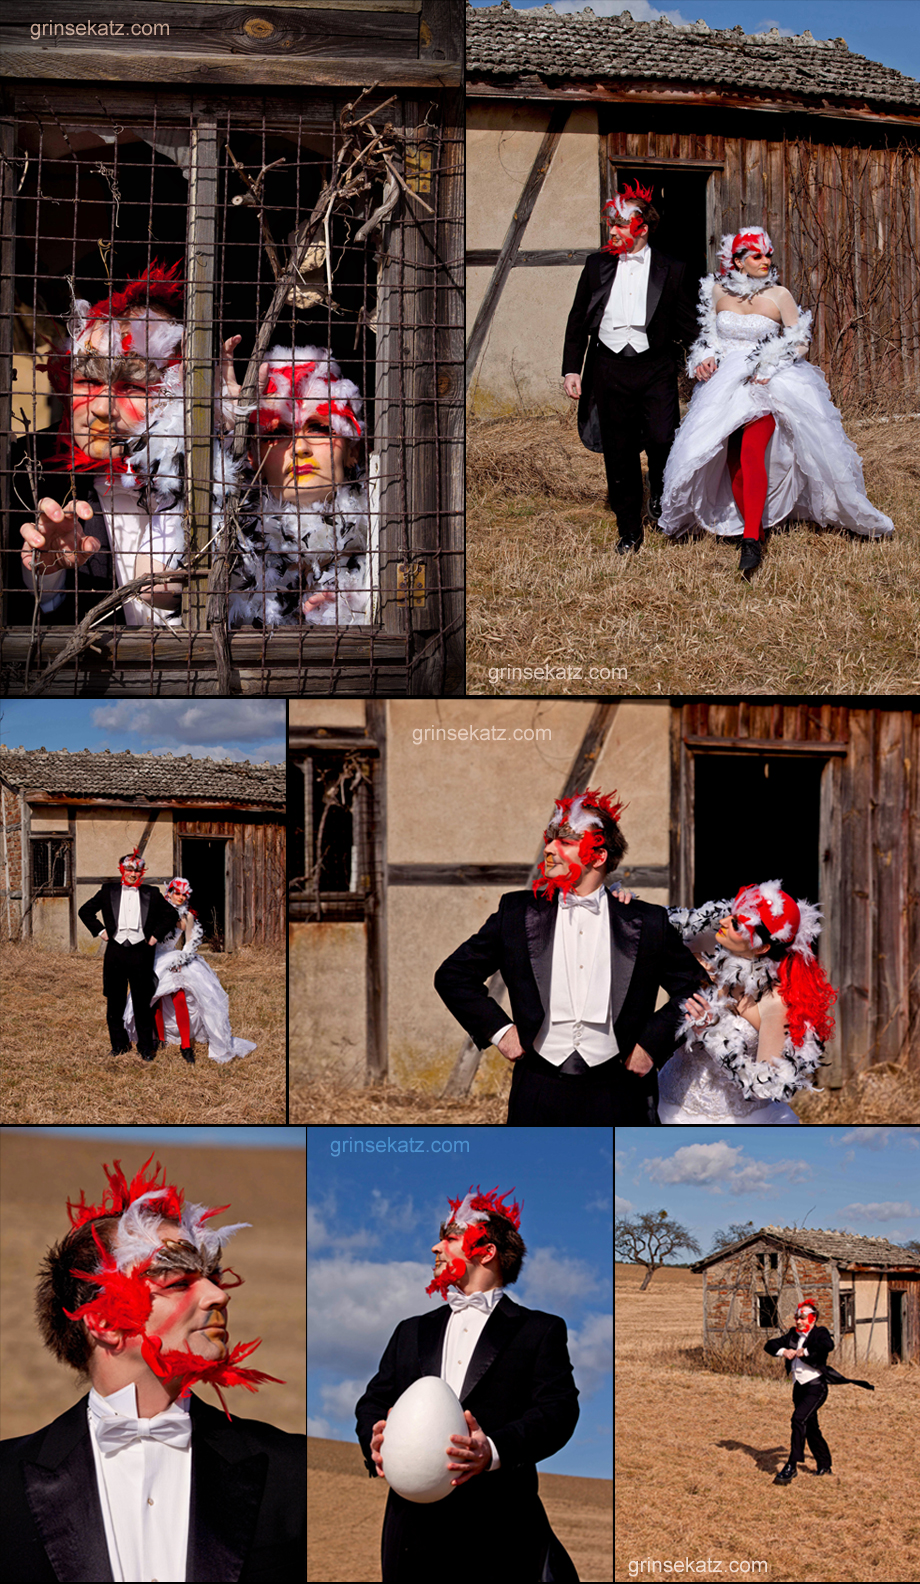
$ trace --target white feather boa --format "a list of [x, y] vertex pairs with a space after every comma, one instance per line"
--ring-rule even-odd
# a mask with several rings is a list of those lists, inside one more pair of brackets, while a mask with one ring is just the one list
[[[197, 954], [199, 945], [204, 935], [203, 926], [195, 916], [191, 935], [177, 960], [176, 967], [185, 966]], [[164, 944], [169, 950], [179, 950], [179, 941], [183, 938], [184, 926], [189, 910], [185, 908], [179, 908], [180, 924]]]
[[[798, 348], [807, 347], [811, 339], [812, 312], [798, 309], [799, 318], [794, 326], [783, 326], [781, 336], [769, 331], [751, 347], [746, 360], [750, 377], [769, 379], [780, 367], [793, 364], [803, 355]], [[698, 312], [701, 333], [688, 354], [687, 371], [691, 378], [700, 363], [712, 357], [718, 364], [725, 352], [738, 349], [738, 342], [725, 337], [720, 333], [715, 306], [715, 286], [726, 289], [726, 277], [710, 274], [700, 281]], [[731, 291], [735, 295], [752, 297], [766, 285], [776, 283], [769, 281], [751, 282], [751, 291]]]
[[[280, 502], [266, 492], [253, 496], [262, 506], [261, 513], [242, 515], [238, 543], [242, 566], [231, 578], [230, 623], [248, 622], [271, 627], [309, 622], [327, 625], [354, 625], [368, 622], [370, 605], [369, 508], [366, 488], [361, 484], [338, 486], [334, 505], [315, 501], [303, 508]], [[329, 590], [336, 598], [305, 614], [301, 608], [305, 596]]]
[[[698, 1043], [725, 1068], [739, 1087], [745, 1099], [762, 1101], [787, 1100], [798, 1090], [814, 1090], [811, 1079], [820, 1064], [824, 1049], [812, 1026], [807, 1023], [804, 1041], [796, 1047], [787, 1031], [781, 1057], [776, 1061], [757, 1060], [758, 1031], [736, 1011], [728, 996], [739, 991], [757, 1001], [777, 986], [779, 963], [766, 956], [750, 959], [736, 956], [720, 945], [711, 952], [701, 954], [705, 966], [714, 979], [711, 987], [697, 992], [706, 1003], [715, 1021], [702, 1029], [686, 1015], [677, 1030], [677, 1038]], [[694, 910], [668, 908], [669, 920], [685, 939], [710, 929], [733, 908], [731, 901], [711, 901]]]

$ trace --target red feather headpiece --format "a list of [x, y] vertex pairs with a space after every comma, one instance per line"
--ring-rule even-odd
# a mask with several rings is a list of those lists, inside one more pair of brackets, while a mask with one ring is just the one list
[[179, 261], [166, 271], [155, 260], [142, 275], [129, 282], [122, 292], [113, 294], [92, 305], [86, 322], [86, 326], [98, 320], [124, 318], [130, 309], [139, 305], [147, 306], [158, 303], [174, 315], [181, 307], [184, 294], [184, 283], [175, 277], [180, 268]]

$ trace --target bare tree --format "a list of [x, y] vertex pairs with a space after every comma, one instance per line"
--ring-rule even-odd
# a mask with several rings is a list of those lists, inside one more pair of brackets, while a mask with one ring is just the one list
[[667, 1211], [661, 1210], [657, 1214], [652, 1212], [641, 1214], [633, 1219], [618, 1218], [615, 1227], [615, 1250], [626, 1262], [645, 1265], [647, 1273], [639, 1291], [644, 1291], [651, 1279], [655, 1269], [664, 1264], [668, 1256], [681, 1248], [699, 1254], [700, 1246], [681, 1225], [670, 1220]]
[[743, 1224], [730, 1224], [727, 1232], [719, 1229], [714, 1233], [712, 1252], [714, 1253], [733, 1244], [753, 1235], [759, 1230], [754, 1223], [750, 1222]]

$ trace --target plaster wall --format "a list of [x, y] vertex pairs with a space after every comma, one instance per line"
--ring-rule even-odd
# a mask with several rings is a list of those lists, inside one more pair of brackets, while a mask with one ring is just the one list
[[332, 726], [363, 727], [365, 722], [365, 707], [363, 701], [291, 700], [289, 704], [289, 724], [296, 727], [311, 728], [322, 726]]
[[365, 924], [352, 922], [306, 922], [289, 924], [289, 981], [290, 1013], [289, 1050], [292, 1081], [331, 1079], [344, 1084], [362, 1085], [366, 1066], [365, 973]]
[[855, 1310], [859, 1361], [873, 1360], [887, 1364], [889, 1357], [888, 1312], [888, 1289], [886, 1276], [868, 1273], [855, 1278]]

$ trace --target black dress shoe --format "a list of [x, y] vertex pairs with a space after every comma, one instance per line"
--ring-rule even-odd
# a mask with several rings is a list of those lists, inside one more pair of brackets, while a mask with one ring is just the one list
[[626, 537], [622, 536], [619, 538], [615, 547], [616, 553], [622, 556], [632, 552], [638, 552], [642, 545], [644, 536], [641, 530], [637, 537]]
[[831, 1467], [827, 1466], [828, 1467], [819, 1467], [816, 1471], [816, 1475], [831, 1475], [833, 1471]]
[[739, 570], [747, 581], [751, 581], [754, 573], [761, 564], [763, 547], [761, 541], [745, 537], [742, 542]]
[[191, 1064], [195, 1063], [194, 1047], [185, 1047], [181, 1049], [181, 1054], [185, 1061]]
[[156, 1053], [155, 1051], [146, 1052], [142, 1051], [139, 1053], [143, 1061], [150, 1062], [154, 1060]]
[[662, 501], [660, 496], [654, 496], [650, 495], [649, 498], [647, 508], [648, 515], [653, 522], [657, 524], [661, 514]]
[[796, 1466], [790, 1462], [779, 1472], [772, 1483], [780, 1485], [788, 1484], [797, 1474]]

